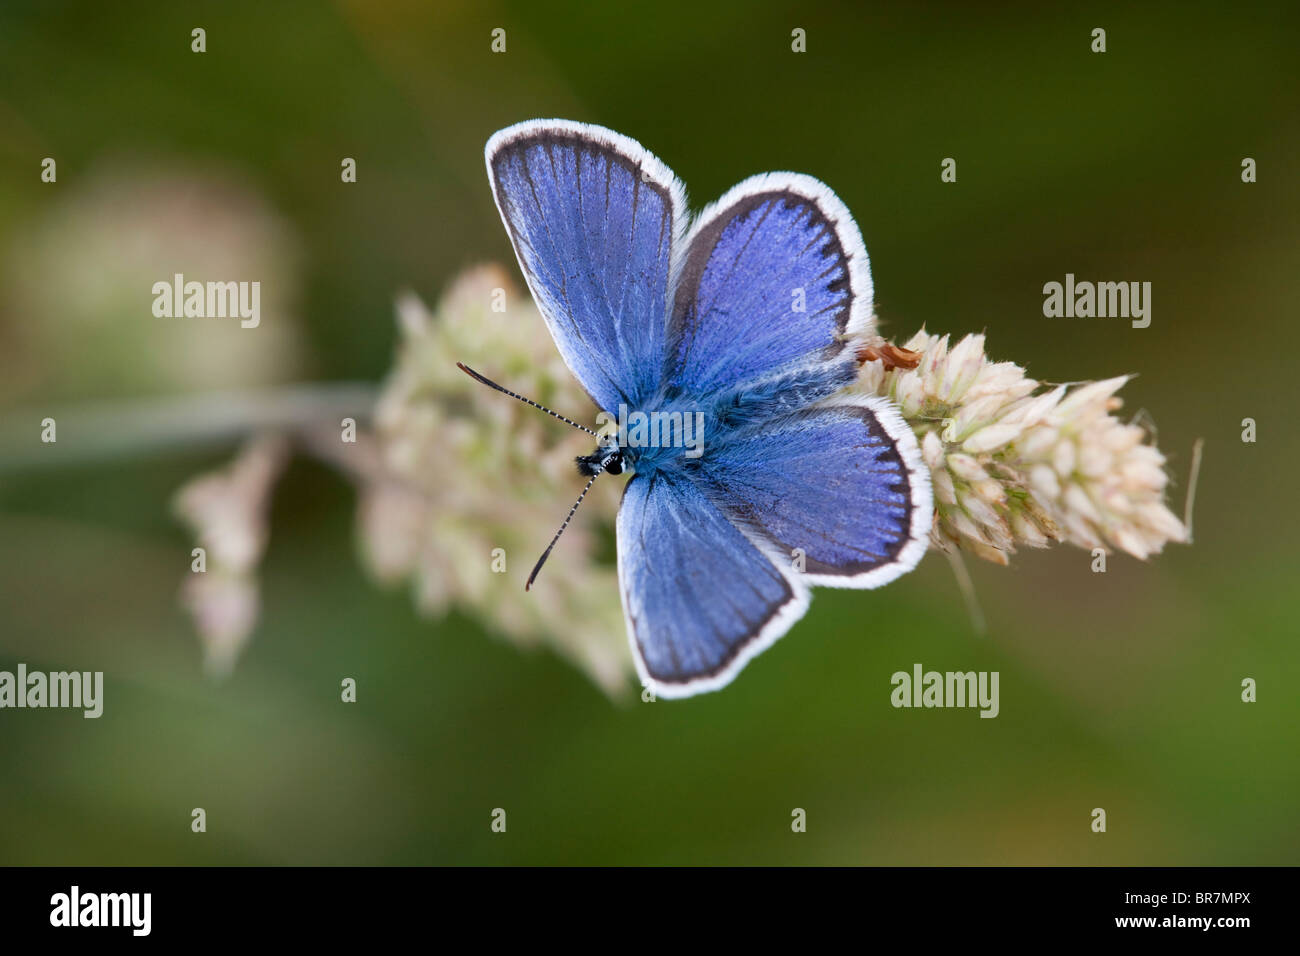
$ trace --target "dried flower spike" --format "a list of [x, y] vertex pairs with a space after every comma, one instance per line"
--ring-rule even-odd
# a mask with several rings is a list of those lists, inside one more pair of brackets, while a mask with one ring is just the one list
[[[1116, 548], [1143, 559], [1160, 551], [1166, 543], [1187, 541], [1186, 529], [1165, 504], [1165, 459], [1139, 426], [1124, 423], [1113, 415], [1122, 404], [1116, 393], [1128, 379], [1119, 377], [1075, 387], [1044, 387], [1013, 362], [992, 362], [984, 353], [984, 335], [968, 335], [950, 349], [949, 338], [920, 331], [903, 348], [920, 356], [915, 368], [907, 369], [892, 361], [865, 361], [857, 387], [893, 400], [916, 432], [933, 478], [936, 512], [932, 541], [938, 548], [965, 550], [1004, 565], [1019, 544], [1040, 548], [1059, 540], [1087, 548]], [[872, 352], [885, 357], [878, 345]]]

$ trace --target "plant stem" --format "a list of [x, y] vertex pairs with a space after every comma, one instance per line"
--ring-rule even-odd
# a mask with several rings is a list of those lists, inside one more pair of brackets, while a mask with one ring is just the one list
[[[260, 389], [164, 396], [141, 399], [98, 401], [40, 409], [34, 407], [6, 414], [0, 421], [0, 475], [40, 469], [95, 464], [154, 453], [223, 446], [262, 431], [297, 431], [311, 426], [336, 425], [349, 416], [360, 424], [370, 418], [378, 388], [368, 383], [338, 382], [334, 383], [306, 383]], [[54, 419], [57, 441], [42, 442], [43, 419]]]

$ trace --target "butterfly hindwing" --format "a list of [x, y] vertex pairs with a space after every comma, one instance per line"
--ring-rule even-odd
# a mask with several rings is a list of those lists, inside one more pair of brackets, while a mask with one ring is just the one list
[[685, 190], [668, 168], [634, 141], [602, 128], [564, 120], [524, 122], [500, 131], [488, 141], [485, 156], [494, 197], [528, 283], [564, 360], [600, 409], [613, 412], [621, 402], [636, 406], [655, 390], [662, 379], [671, 263], [686, 226]]
[[924, 465], [915, 437], [896, 410], [882, 399], [863, 396], [840, 396], [720, 438], [713, 443], [699, 470], [699, 486], [724, 514], [779, 553], [798, 560], [802, 581], [810, 585], [867, 588], [883, 585], [915, 567], [926, 550], [931, 524], [931, 493], [928, 468]]
[[665, 698], [686, 696], [726, 685], [750, 658], [779, 638], [806, 610], [809, 596], [803, 584], [778, 565], [708, 501], [694, 483], [681, 477], [662, 475], [633, 478], [626, 486], [617, 521], [619, 579], [633, 654], [643, 682]]

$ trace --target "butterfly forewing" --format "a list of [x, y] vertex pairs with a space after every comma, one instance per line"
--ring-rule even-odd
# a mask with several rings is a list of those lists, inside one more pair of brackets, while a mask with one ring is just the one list
[[735, 188], [701, 215], [688, 237], [675, 288], [669, 335], [671, 381], [686, 394], [706, 396], [733, 391], [793, 369], [841, 369], [847, 361], [845, 335], [869, 332], [872, 316], [870, 268], [860, 235], [848, 211], [829, 189], [809, 176], [775, 173], [751, 178]]
[[639, 405], [659, 387], [663, 370], [670, 269], [674, 252], [684, 230], [685, 200], [682, 188], [667, 168], [633, 141], [599, 128], [561, 121], [534, 121], [501, 130], [487, 144], [486, 161], [496, 201], [524, 274], [564, 360], [600, 409], [615, 412], [619, 404]]

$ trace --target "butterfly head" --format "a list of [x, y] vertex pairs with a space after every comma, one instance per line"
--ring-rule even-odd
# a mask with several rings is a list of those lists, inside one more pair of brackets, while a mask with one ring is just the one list
[[584, 456], [578, 456], [575, 460], [580, 474], [586, 477], [593, 477], [603, 473], [618, 475], [622, 473], [629, 463], [625, 460], [624, 451], [616, 442], [602, 442], [592, 454]]

